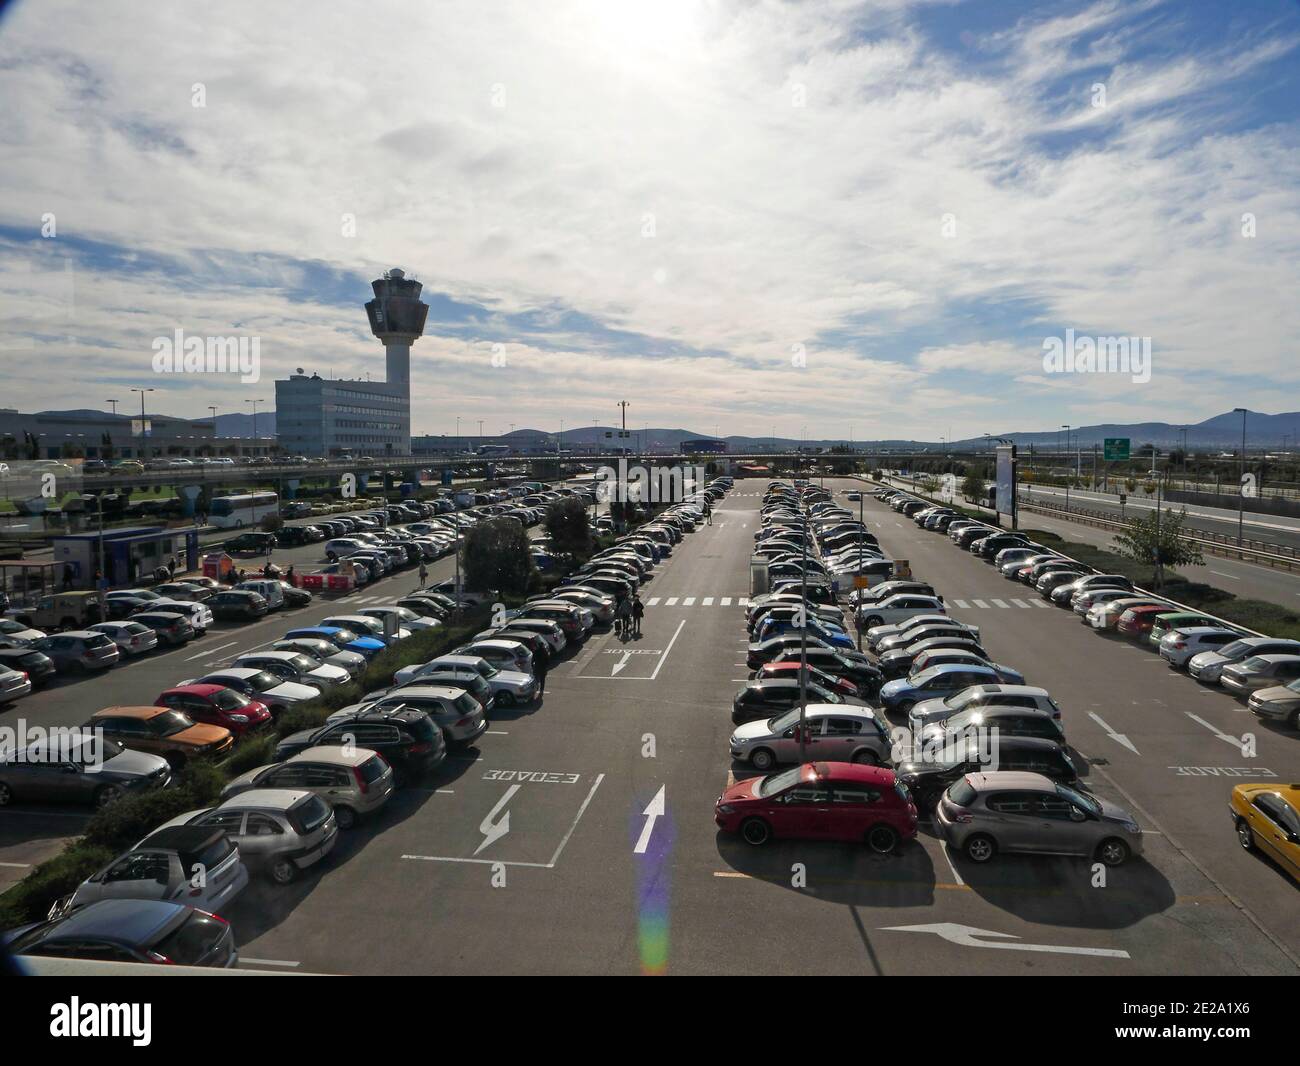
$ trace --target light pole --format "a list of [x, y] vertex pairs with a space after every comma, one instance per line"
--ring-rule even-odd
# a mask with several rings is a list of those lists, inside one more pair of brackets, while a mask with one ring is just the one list
[[1247, 408], [1234, 408], [1234, 413], [1238, 412], [1242, 413], [1242, 435], [1239, 494], [1239, 513], [1238, 546], [1240, 549], [1243, 545], [1244, 523], [1244, 510], [1246, 463], [1246, 424]]
[[111, 405], [113, 415], [116, 416], [117, 412], [116, 407], [120, 401], [116, 399], [107, 399], [105, 402]]
[[147, 434], [145, 408], [145, 394], [156, 390], [151, 387], [146, 388], [131, 388], [130, 391], [139, 393], [141, 400], [141, 409], [140, 432], [141, 442], [139, 451], [146, 451], [146, 440]]
[[623, 442], [626, 438], [626, 409], [629, 405], [629, 401], [622, 400], [617, 403], [621, 410], [621, 424], [619, 454], [625, 453], [625, 446]]

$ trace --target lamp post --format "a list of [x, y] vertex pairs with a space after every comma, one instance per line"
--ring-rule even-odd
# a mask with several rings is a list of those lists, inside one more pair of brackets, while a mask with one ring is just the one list
[[1243, 544], [1244, 528], [1244, 512], [1246, 461], [1246, 424], [1247, 408], [1234, 408], [1234, 413], [1238, 412], [1242, 413], [1242, 436], [1239, 493], [1239, 512], [1238, 547], [1241, 548]]
[[116, 399], [107, 399], [105, 402], [111, 405], [113, 415], [116, 416], [117, 412], [116, 407], [120, 401]]
[[145, 394], [156, 390], [151, 387], [147, 388], [131, 388], [130, 391], [139, 393], [141, 400], [141, 409], [140, 432], [141, 442], [140, 451], [146, 451], [146, 439], [147, 435], [145, 409]]
[[264, 398], [258, 398], [254, 399], [246, 399], [244, 402], [252, 405], [253, 423], [252, 429], [254, 454], [256, 454], [258, 441], [257, 424], [257, 406], [259, 402], [264, 402]]

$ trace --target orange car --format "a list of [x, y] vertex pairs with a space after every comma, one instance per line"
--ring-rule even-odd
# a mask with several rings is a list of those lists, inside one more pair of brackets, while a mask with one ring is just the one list
[[130, 749], [163, 756], [174, 768], [178, 768], [191, 758], [201, 756], [222, 756], [234, 745], [231, 731], [223, 727], [195, 722], [180, 711], [161, 706], [119, 706], [106, 708], [95, 713], [83, 728], [100, 729], [104, 735]]
[[1233, 787], [1230, 800], [1230, 811], [1240, 844], [1247, 850], [1258, 850], [1268, 855], [1296, 882], [1300, 884], [1300, 784], [1243, 784]]

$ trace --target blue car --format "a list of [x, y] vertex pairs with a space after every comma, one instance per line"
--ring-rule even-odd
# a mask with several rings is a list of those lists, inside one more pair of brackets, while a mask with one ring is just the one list
[[962, 664], [943, 664], [925, 670], [913, 677], [894, 679], [881, 687], [879, 698], [884, 711], [906, 714], [914, 704], [931, 699], [945, 699], [973, 685], [1001, 684], [1004, 678], [992, 667]]
[[356, 636], [345, 643], [337, 639], [339, 633], [350, 632], [339, 627], [329, 626], [318, 626], [301, 628], [292, 630], [285, 635], [285, 639], [306, 638], [327, 640], [345, 650], [356, 652], [370, 659], [382, 651], [385, 646], [384, 642], [370, 636]]
[[[855, 643], [845, 631], [828, 623], [824, 623], [809, 619], [808, 633], [830, 646], [838, 648], [855, 648]], [[770, 638], [792, 632], [798, 632], [798, 628], [793, 624], [793, 620], [769, 618], [761, 624], [753, 639], [753, 643], [760, 643]]]

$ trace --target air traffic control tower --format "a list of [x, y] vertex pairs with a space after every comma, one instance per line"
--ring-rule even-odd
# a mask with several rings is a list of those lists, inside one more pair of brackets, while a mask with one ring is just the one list
[[406, 278], [403, 270], [393, 268], [371, 283], [375, 298], [365, 304], [372, 332], [384, 343], [386, 354], [386, 380], [388, 384], [405, 386], [409, 397], [411, 344], [422, 335], [429, 307], [421, 301], [422, 283]]

